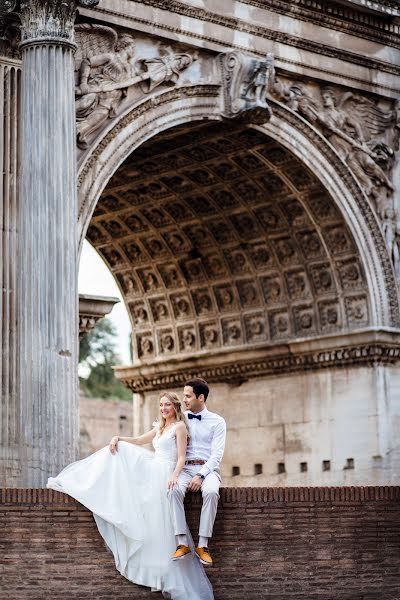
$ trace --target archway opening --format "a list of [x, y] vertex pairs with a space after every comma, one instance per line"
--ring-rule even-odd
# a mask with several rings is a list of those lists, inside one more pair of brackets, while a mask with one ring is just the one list
[[[133, 367], [117, 370], [118, 375], [134, 392], [134, 423], [138, 432], [149, 426], [156, 415], [155, 400], [161, 388], [179, 388], [187, 376], [196, 373], [212, 379], [216, 411], [226, 415], [230, 432], [223, 475], [226, 485], [262, 485], [266, 480], [279, 484], [315, 484], [357, 481], [354, 469], [343, 470], [349, 456], [356, 465], [365, 439], [343, 445], [343, 434], [352, 427], [348, 415], [334, 422], [332, 410], [341, 412], [337, 399], [348, 405], [352, 381], [365, 375], [365, 386], [371, 388], [374, 371], [346, 370], [346, 381], [332, 365], [332, 355], [338, 365], [342, 355], [324, 351], [338, 344], [337, 340], [371, 325], [371, 302], [363, 261], [349, 227], [336, 202], [307, 165], [279, 143], [255, 128], [236, 124], [198, 122], [164, 131], [140, 146], [122, 164], [103, 190], [86, 235], [109, 266], [119, 285], [128, 309], [133, 331]], [[373, 437], [373, 406], [358, 422], [370, 424], [367, 436]], [[311, 347], [319, 349], [318, 360], [306, 354]], [[359, 408], [355, 403], [353, 416], [359, 415]], [[365, 471], [356, 474], [363, 482]]]
[[141, 361], [158, 360], [166, 357], [208, 353], [218, 349], [245, 348], [337, 332], [367, 326], [369, 322], [369, 304], [366, 278], [349, 229], [331, 197], [307, 167], [283, 147], [254, 129], [231, 127], [219, 124], [182, 126], [168, 131], [145, 143], [126, 160], [109, 182], [96, 207], [86, 236], [108, 264], [119, 283], [128, 306], [133, 328], [134, 358]]

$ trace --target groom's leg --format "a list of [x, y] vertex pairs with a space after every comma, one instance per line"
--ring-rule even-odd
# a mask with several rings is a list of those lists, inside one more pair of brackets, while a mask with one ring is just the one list
[[168, 496], [175, 535], [186, 535], [186, 528], [187, 530], [184, 506], [184, 499], [187, 488], [193, 476], [187, 469], [183, 469], [178, 478], [178, 485], [168, 491]]
[[204, 480], [201, 489], [203, 497], [203, 502], [200, 520], [199, 535], [200, 537], [209, 538], [212, 536], [213, 527], [217, 511], [219, 496], [219, 489], [221, 482], [218, 476], [214, 473], [210, 473]]

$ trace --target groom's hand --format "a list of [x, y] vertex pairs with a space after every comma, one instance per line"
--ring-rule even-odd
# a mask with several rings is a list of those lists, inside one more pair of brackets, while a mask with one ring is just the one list
[[195, 492], [199, 491], [201, 487], [203, 480], [197, 475], [195, 475], [192, 479], [188, 486], [188, 491]]

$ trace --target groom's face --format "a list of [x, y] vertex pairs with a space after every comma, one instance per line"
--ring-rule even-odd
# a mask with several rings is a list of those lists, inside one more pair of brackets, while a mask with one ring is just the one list
[[201, 411], [204, 407], [204, 398], [203, 394], [200, 394], [199, 397], [196, 396], [191, 386], [185, 386], [183, 393], [183, 400], [185, 405], [187, 409], [195, 413]]

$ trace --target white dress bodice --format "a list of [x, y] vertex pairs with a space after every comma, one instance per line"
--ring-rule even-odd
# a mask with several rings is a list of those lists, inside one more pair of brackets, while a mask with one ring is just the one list
[[177, 422], [162, 431], [164, 432], [160, 435], [159, 429], [156, 434], [156, 435], [153, 439], [153, 446], [155, 450], [155, 460], [170, 463], [173, 468], [176, 464], [178, 456], [176, 440], [176, 430]]

